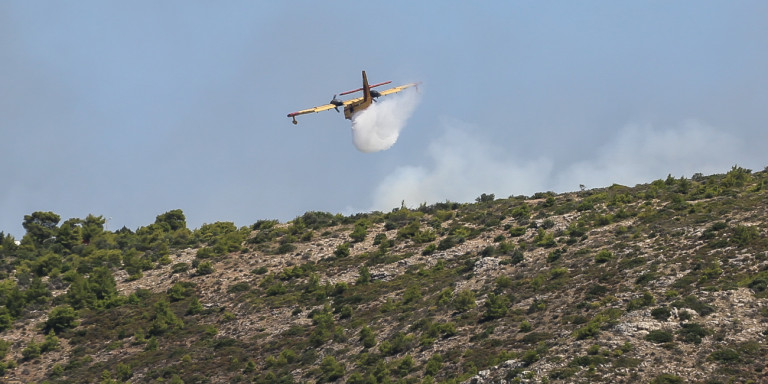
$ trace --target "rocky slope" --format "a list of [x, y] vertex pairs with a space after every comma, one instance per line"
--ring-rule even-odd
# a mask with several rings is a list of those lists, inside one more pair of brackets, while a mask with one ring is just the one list
[[[269, 382], [427, 383], [432, 382], [504, 383], [521, 382], [699, 383], [768, 382], [766, 336], [768, 332], [768, 194], [764, 189], [767, 173], [734, 168], [729, 174], [664, 180], [633, 187], [618, 186], [558, 195], [551, 193], [501, 199], [482, 194], [474, 204], [446, 203], [349, 217], [311, 212], [288, 223], [261, 221], [241, 232], [237, 246], [224, 252], [211, 252], [231, 231], [217, 234], [190, 247], [171, 248], [166, 258], [151, 263], [139, 274], [129, 272], [127, 250], [112, 269], [119, 298], [108, 304], [78, 309], [78, 323], [57, 333], [58, 347], [31, 357], [22, 353], [31, 344], [43, 345], [49, 309], [31, 309], [0, 335], [7, 343], [5, 382], [182, 382], [186, 383]], [[72, 286], [47, 276], [55, 304], [67, 303]]]

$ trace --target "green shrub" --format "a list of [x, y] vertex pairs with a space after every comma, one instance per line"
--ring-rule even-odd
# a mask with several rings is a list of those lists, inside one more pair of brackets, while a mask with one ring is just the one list
[[382, 243], [387, 241], [387, 237], [385, 233], [381, 232], [383, 233], [377, 233], [373, 241], [373, 245], [379, 245]]
[[45, 330], [48, 331], [52, 330], [58, 333], [66, 329], [75, 327], [77, 324], [78, 313], [70, 305], [64, 305], [52, 309], [45, 323]]
[[473, 309], [476, 305], [475, 293], [470, 290], [463, 290], [457, 293], [453, 301], [453, 308], [460, 312], [465, 312]]
[[580, 366], [585, 367], [594, 366], [606, 363], [606, 358], [602, 356], [598, 355], [589, 355], [585, 356], [581, 356], [574, 358], [570, 365], [573, 366]]
[[59, 349], [59, 340], [54, 331], [52, 329], [46, 336], [44, 342], [40, 346], [41, 353], [45, 353], [51, 351]]
[[715, 311], [715, 308], [707, 304], [700, 300], [694, 295], [689, 295], [682, 300], [678, 300], [670, 304], [674, 307], [679, 308], [688, 308], [692, 309], [698, 313], [702, 317], [712, 313]]
[[277, 248], [275, 251], [276, 254], [287, 254], [292, 252], [296, 250], [296, 246], [294, 244], [288, 243], [281, 243]]
[[181, 273], [187, 272], [190, 268], [189, 264], [182, 262], [181, 263], [177, 263], [172, 266], [172, 274]]
[[227, 290], [230, 293], [237, 293], [246, 292], [250, 290], [250, 284], [246, 282], [238, 282], [228, 287]]
[[762, 292], [768, 290], [768, 271], [762, 271], [746, 280], [745, 285], [752, 290], [757, 293]]
[[559, 248], [549, 253], [547, 257], [547, 261], [548, 263], [552, 263], [560, 259], [565, 252], [562, 248]]
[[436, 239], [437, 235], [435, 231], [431, 230], [427, 230], [423, 231], [420, 230], [416, 232], [416, 233], [413, 237], [413, 241], [417, 243], [418, 244], [422, 244], [434, 241]]
[[685, 323], [681, 324], [681, 328], [678, 332], [678, 337], [681, 341], [689, 343], [693, 343], [697, 344], [701, 343], [703, 337], [709, 336], [710, 331], [703, 327], [699, 324], [695, 323]]
[[433, 243], [430, 243], [432, 244], [428, 244], [422, 251], [421, 254], [425, 256], [432, 255], [437, 249], [437, 245]]
[[435, 354], [430, 357], [425, 365], [425, 374], [428, 375], [433, 376], [440, 372], [442, 365], [443, 359], [440, 354]]
[[506, 296], [498, 295], [492, 294], [494, 293], [489, 293], [487, 299], [485, 303], [486, 310], [483, 316], [483, 320], [492, 320], [504, 317], [508, 313], [509, 300]]
[[667, 331], [663, 330], [652, 330], [645, 336], [645, 340], [651, 342], [658, 344], [672, 342], [674, 338], [673, 334]]
[[437, 250], [444, 251], [442, 250], [447, 250], [454, 247], [457, 243], [457, 239], [452, 236], [447, 236], [440, 241], [437, 246]]
[[196, 274], [200, 276], [204, 275], [208, 275], [214, 273], [215, 271], [214, 267], [213, 267], [212, 263], [205, 261], [207, 262], [202, 262], [197, 266], [196, 270]]
[[536, 245], [540, 247], [549, 248], [555, 246], [556, 244], [553, 233], [549, 232], [542, 228], [539, 228], [536, 235], [533, 240]]
[[601, 250], [595, 255], [594, 260], [597, 263], [605, 263], [613, 259], [613, 255], [610, 251], [606, 250]]
[[500, 276], [495, 279], [495, 283], [498, 290], [503, 290], [511, 287], [515, 283], [514, 282], [510, 277], [506, 276]]
[[367, 236], [367, 230], [368, 224], [366, 220], [359, 220], [355, 225], [352, 233], [349, 235], [353, 242], [357, 243], [358, 242], [362, 242]]
[[158, 301], [155, 305], [155, 312], [153, 320], [149, 330], [149, 334], [154, 335], [161, 335], [168, 331], [184, 328], [184, 324], [182, 320], [176, 316], [170, 307], [169, 302], [165, 301]]
[[399, 362], [396, 362], [395, 370], [398, 376], [404, 377], [413, 370], [415, 364], [413, 358], [409, 355], [404, 356]]
[[567, 275], [569, 271], [568, 269], [563, 267], [558, 267], [560, 268], [554, 268], [549, 271], [549, 275], [551, 280], [554, 280], [562, 277], [567, 276]]
[[371, 348], [376, 345], [376, 341], [374, 332], [368, 327], [364, 326], [360, 332], [360, 340], [362, 343], [364, 348]]
[[651, 293], [646, 290], [640, 298], [633, 299], [628, 303], [627, 307], [627, 311], [631, 311], [643, 308], [655, 304], [655, 299]]
[[212, 258], [212, 257], [216, 256], [214, 249], [211, 247], [203, 247], [198, 249], [196, 253], [196, 257], [202, 259]]
[[666, 321], [671, 315], [671, 311], [668, 307], [664, 306], [660, 307], [658, 307], [653, 309], [651, 312], [651, 316], [657, 320], [662, 321]]
[[366, 284], [371, 282], [372, 280], [372, 276], [369, 270], [366, 266], [362, 266], [359, 271], [359, 276], [356, 282], [358, 284]]
[[184, 299], [188, 297], [194, 293], [193, 284], [186, 282], [177, 282], [170, 288], [167, 291], [168, 298], [172, 301], [179, 301]]
[[420, 290], [418, 286], [412, 285], [407, 288], [404, 292], [402, 301], [403, 305], [407, 305], [415, 302], [419, 300], [422, 296]]
[[730, 363], [738, 363], [741, 359], [740, 353], [735, 350], [730, 348], [725, 348], [727, 349], [722, 349], [712, 352], [710, 356], [713, 360], [723, 363], [729, 364]]
[[22, 354], [23, 360], [31, 360], [40, 356], [41, 354], [41, 350], [40, 345], [33, 342], [31, 342], [22, 350]]
[[526, 233], [527, 229], [527, 227], [521, 226], [519, 227], [513, 227], [509, 229], [509, 235], [512, 237], [517, 237], [522, 236]]
[[321, 377], [323, 381], [330, 382], [335, 381], [345, 375], [346, 370], [344, 365], [336, 360], [333, 356], [327, 356], [321, 361], [320, 369], [322, 373]]
[[742, 247], [747, 245], [755, 239], [759, 237], [759, 231], [757, 227], [753, 226], [746, 226], [738, 225], [733, 228], [733, 235], [731, 239], [736, 245]]
[[338, 258], [342, 258], [346, 257], [350, 255], [350, 244], [346, 242], [337, 246], [336, 250], [334, 251], [334, 255]]

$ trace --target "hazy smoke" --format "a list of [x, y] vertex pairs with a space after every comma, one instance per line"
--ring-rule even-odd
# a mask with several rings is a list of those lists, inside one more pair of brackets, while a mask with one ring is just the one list
[[383, 97], [366, 109], [352, 116], [352, 125], [353, 143], [359, 151], [367, 153], [380, 151], [388, 149], [397, 141], [400, 132], [413, 112], [419, 101], [418, 93], [410, 89], [401, 93], [390, 96]]
[[457, 123], [447, 124], [444, 135], [430, 144], [427, 149], [431, 164], [402, 166], [384, 178], [374, 192], [371, 210], [387, 211], [400, 206], [403, 200], [408, 207], [415, 207], [422, 203], [431, 204], [448, 200], [458, 202], [470, 202], [483, 193], [494, 193], [498, 199], [514, 195], [527, 195], [545, 191], [566, 192], [578, 190], [581, 183], [588, 188], [604, 187], [616, 183], [630, 186], [664, 178], [669, 174], [688, 177], [697, 172], [708, 174], [727, 172], [733, 164], [750, 166], [741, 162], [745, 156], [741, 155], [744, 144], [729, 133], [695, 121], [687, 121], [675, 126], [658, 128], [647, 125], [628, 125], [618, 131], [616, 135], [596, 147], [592, 158], [570, 164], [557, 165], [554, 154], [543, 151], [536, 158], [522, 158], [483, 138], [473, 126]]

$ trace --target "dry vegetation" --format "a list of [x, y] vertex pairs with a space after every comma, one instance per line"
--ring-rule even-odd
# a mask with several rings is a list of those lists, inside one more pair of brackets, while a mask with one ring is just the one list
[[[0, 251], [5, 272], [0, 299], [10, 308], [14, 291], [28, 298], [21, 310], [8, 311], [10, 323], [0, 335], [4, 382], [261, 383], [322, 382], [371, 383], [512, 383], [516, 382], [695, 383], [766, 382], [768, 375], [765, 358], [768, 329], [768, 194], [765, 189], [768, 174], [735, 167], [727, 174], [663, 180], [633, 187], [615, 186], [566, 194], [542, 193], [529, 197], [480, 196], [474, 204], [447, 203], [346, 217], [311, 211], [290, 222], [260, 221], [247, 229], [220, 222], [189, 231], [179, 210], [160, 215], [156, 223], [135, 231], [104, 232], [99, 227], [86, 244], [66, 247], [30, 239], [15, 249], [6, 239]], [[41, 259], [59, 254], [60, 262], [49, 269]], [[77, 277], [94, 297], [82, 299]], [[67, 324], [62, 308], [73, 310], [76, 318]], [[112, 272], [113, 282], [96, 279], [105, 270]], [[26, 293], [44, 286], [49, 295]], [[86, 233], [88, 219], [74, 226]]]

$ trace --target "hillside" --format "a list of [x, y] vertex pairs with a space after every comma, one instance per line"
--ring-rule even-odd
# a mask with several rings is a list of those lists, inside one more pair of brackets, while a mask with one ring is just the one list
[[768, 382], [766, 361], [768, 329], [768, 174], [735, 167], [728, 174], [672, 178], [632, 187], [619, 186], [562, 194], [547, 193], [499, 199], [483, 193], [474, 204], [445, 203], [348, 216], [311, 211], [286, 224], [264, 219], [242, 229], [221, 221], [190, 231], [180, 209], [159, 215], [155, 223], [135, 230], [105, 231], [103, 217], [61, 220], [54, 212], [36, 212], [23, 219], [27, 233], [17, 246], [13, 237], [3, 234], [0, 249], [0, 373], [8, 383], [250, 383], [335, 382], [358, 383], [649, 383]]

